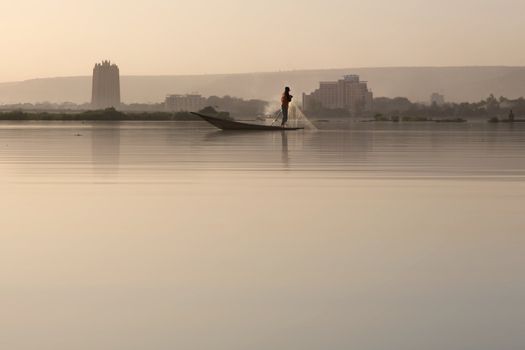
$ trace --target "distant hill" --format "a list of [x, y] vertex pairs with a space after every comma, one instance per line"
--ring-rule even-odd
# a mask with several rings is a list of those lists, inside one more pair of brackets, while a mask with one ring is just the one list
[[[264, 73], [207, 75], [181, 76], [121, 76], [121, 90], [123, 102], [130, 103], [161, 102], [167, 94], [197, 92], [206, 96], [213, 95], [228, 95], [245, 98], [255, 98], [269, 100], [277, 100], [284, 85], [291, 85], [294, 95], [300, 98], [301, 92], [310, 92], [318, 86], [319, 81], [336, 80], [346, 74], [359, 74], [363, 80], [367, 80], [375, 96], [395, 97], [399, 96], [407, 97], [413, 101], [428, 101], [430, 94], [434, 92], [443, 93], [448, 101], [479, 101], [492, 93], [496, 96], [502, 95], [511, 98], [525, 96], [525, 67], [433, 67], [408, 68], [359, 68], [293, 71]], [[18, 82], [0, 83], [0, 103], [37, 102], [73, 102], [78, 103], [89, 102], [91, 94], [91, 77], [87, 76], [74, 77], [48, 78]]]

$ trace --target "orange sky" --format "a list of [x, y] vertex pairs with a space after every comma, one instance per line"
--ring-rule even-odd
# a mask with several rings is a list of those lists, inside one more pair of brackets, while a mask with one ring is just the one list
[[226, 73], [321, 68], [379, 66], [519, 65], [525, 65], [525, 22], [523, 18], [525, 3], [512, 0], [443, 0], [439, 1], [415, 0], [342, 0], [280, 1], [214, 0], [202, 1], [134, 0], [76, 0], [19, 0], [2, 6], [0, 13], [2, 58], [0, 81], [5, 81], [54, 76], [89, 75], [94, 62], [107, 58], [117, 62], [123, 74], [177, 74]]

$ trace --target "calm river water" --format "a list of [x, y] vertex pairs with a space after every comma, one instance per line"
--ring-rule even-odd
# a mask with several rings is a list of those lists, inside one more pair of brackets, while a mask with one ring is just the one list
[[202, 123], [29, 123], [1, 122], [0, 133], [0, 348], [8, 350], [270, 349], [449, 350], [522, 350], [525, 340], [525, 125], [455, 124], [357, 124], [347, 131], [234, 133], [220, 132]]

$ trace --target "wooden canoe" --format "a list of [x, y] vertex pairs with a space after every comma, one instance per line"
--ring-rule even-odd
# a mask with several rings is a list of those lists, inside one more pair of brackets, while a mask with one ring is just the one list
[[229, 120], [208, 116], [194, 112], [190, 112], [199, 117], [220, 129], [225, 130], [240, 130], [263, 131], [287, 131], [300, 130], [305, 128], [299, 127], [287, 127], [264, 125], [247, 123]]

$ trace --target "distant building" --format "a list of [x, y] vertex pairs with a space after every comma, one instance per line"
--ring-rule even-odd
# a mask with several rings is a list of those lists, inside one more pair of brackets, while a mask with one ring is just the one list
[[433, 105], [441, 106], [445, 104], [445, 99], [444, 95], [437, 93], [433, 93], [430, 98], [430, 104]]
[[303, 109], [306, 111], [322, 107], [330, 109], [346, 109], [353, 113], [372, 110], [373, 94], [368, 88], [366, 81], [361, 81], [359, 75], [345, 75], [344, 79], [332, 82], [320, 82], [320, 87], [310, 94], [303, 94]]
[[165, 100], [165, 107], [167, 111], [176, 111], [174, 112], [182, 111], [195, 112], [200, 110], [205, 107], [206, 102], [206, 98], [200, 95], [196, 94], [187, 94], [185, 95], [168, 95]]
[[117, 65], [113, 64], [109, 61], [104, 61], [101, 63], [97, 63], [93, 69], [92, 90], [92, 97], [91, 104], [92, 108], [103, 109], [112, 107], [116, 108], [119, 107], [121, 102], [120, 97], [120, 86], [119, 69]]

